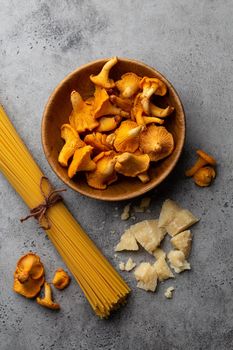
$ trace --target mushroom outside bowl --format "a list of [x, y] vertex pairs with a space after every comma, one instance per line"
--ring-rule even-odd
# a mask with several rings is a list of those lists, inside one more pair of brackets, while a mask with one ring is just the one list
[[67, 76], [55, 89], [49, 98], [43, 114], [42, 125], [42, 143], [45, 155], [52, 169], [64, 183], [74, 190], [84, 195], [97, 199], [109, 201], [116, 201], [125, 200], [136, 197], [145, 193], [159, 185], [171, 172], [174, 168], [181, 154], [183, 148], [185, 136], [185, 115], [181, 101], [176, 91], [169, 81], [160, 73], [156, 70], [139, 61], [122, 58], [118, 58], [118, 62], [111, 70], [110, 76], [114, 81], [119, 80], [124, 73], [131, 72], [135, 73], [140, 76], [145, 76], [159, 78], [167, 85], [168, 91], [164, 97], [156, 96], [156, 102], [160, 107], [164, 107], [168, 105], [172, 106], [176, 109], [171, 116], [167, 118], [166, 127], [172, 134], [174, 138], [175, 146], [173, 153], [166, 158], [158, 162], [151, 162], [149, 171], [150, 179], [148, 183], [144, 184], [137, 178], [119, 176], [118, 181], [110, 185], [104, 190], [99, 190], [89, 187], [83, 174], [79, 173], [73, 180], [69, 178], [67, 172], [67, 168], [63, 168], [58, 161], [58, 155], [64, 144], [60, 134], [60, 129], [63, 124], [69, 122], [69, 118], [72, 108], [70, 97], [72, 90], [77, 90], [84, 99], [93, 95], [94, 91], [94, 86], [89, 78], [91, 74], [97, 75], [108, 59], [102, 59], [91, 62], [78, 68]]

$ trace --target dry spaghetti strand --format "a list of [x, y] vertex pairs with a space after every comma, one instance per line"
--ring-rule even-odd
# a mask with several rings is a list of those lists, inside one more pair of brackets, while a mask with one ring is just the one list
[[[119, 305], [124, 303], [130, 290], [127, 285], [90, 239], [62, 202], [57, 202], [47, 210], [46, 214], [49, 220], [50, 226], [46, 231], [49, 237], [62, 257], [64, 261], [83, 291], [86, 297], [96, 314], [102, 318], [108, 317], [113, 310], [117, 309]], [[28, 206], [30, 210], [40, 205], [44, 201], [44, 196], [48, 196], [51, 190], [50, 183], [45, 184], [44, 189], [45, 193], [41, 194], [40, 184], [43, 174], [17, 133], [0, 104], [0, 170], [19, 194]]]

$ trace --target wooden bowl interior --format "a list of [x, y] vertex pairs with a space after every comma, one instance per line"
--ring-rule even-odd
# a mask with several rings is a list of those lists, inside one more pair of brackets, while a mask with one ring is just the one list
[[118, 181], [112, 184], [105, 190], [96, 190], [88, 186], [83, 174], [78, 174], [74, 179], [69, 179], [67, 173], [67, 169], [62, 167], [58, 162], [58, 155], [64, 143], [60, 135], [60, 129], [63, 123], [69, 123], [69, 118], [72, 108], [70, 100], [70, 92], [75, 89], [81, 94], [83, 98], [87, 98], [93, 95], [94, 88], [89, 78], [90, 74], [98, 74], [106, 60], [102, 59], [88, 64], [79, 68], [64, 79], [53, 92], [47, 104], [43, 115], [42, 126], [42, 142], [45, 154], [48, 161], [54, 171], [60, 178], [64, 182], [73, 189], [85, 195], [98, 199], [114, 201], [115, 200], [123, 200], [135, 197], [144, 193], [155, 187], [165, 179], [172, 170], [177, 162], [183, 148], [185, 133], [185, 118], [183, 108], [179, 98], [176, 92], [170, 83], [158, 72], [154, 69], [140, 62], [126, 59], [120, 59], [116, 66], [111, 69], [111, 77], [115, 80], [120, 79], [121, 75], [127, 72], [133, 72], [141, 76], [157, 77], [165, 82], [168, 88], [168, 92], [166, 96], [162, 97], [156, 96], [153, 101], [159, 106], [163, 107], [170, 105], [175, 107], [173, 114], [168, 120], [165, 125], [173, 135], [175, 143], [175, 148], [171, 156], [157, 163], [151, 163], [149, 172], [151, 179], [149, 183], [143, 184], [136, 178], [127, 178], [120, 175]]

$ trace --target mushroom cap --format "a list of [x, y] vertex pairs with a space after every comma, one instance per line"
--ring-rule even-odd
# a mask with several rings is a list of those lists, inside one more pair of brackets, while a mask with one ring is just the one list
[[141, 132], [140, 137], [140, 148], [143, 152], [148, 154], [150, 158], [151, 161], [157, 161], [162, 159], [166, 157], [171, 154], [174, 148], [174, 140], [172, 134], [167, 131], [165, 127], [161, 126], [151, 125]]
[[141, 131], [140, 125], [139, 127], [136, 122], [128, 120], [127, 120], [123, 122], [122, 122], [120, 126], [115, 132], [115, 136], [114, 145], [115, 149], [119, 152], [134, 152], [138, 149], [139, 145], [139, 135]]
[[120, 92], [122, 97], [125, 98], [129, 98], [136, 94], [140, 87], [140, 85], [141, 77], [137, 76], [135, 73], [129, 72], [121, 76], [121, 79], [116, 82], [115, 84], [118, 89]]
[[93, 160], [96, 164], [96, 168], [94, 171], [86, 173], [86, 176], [89, 187], [90, 186], [97, 189], [106, 189], [107, 185], [111, 184], [117, 180], [117, 176], [114, 166], [115, 168], [116, 158], [115, 160], [116, 153], [113, 151], [108, 151], [106, 152], [102, 152], [96, 156]]
[[198, 186], [203, 187], [209, 186], [214, 178], [216, 177], [216, 173], [213, 167], [207, 166], [205, 167], [203, 167], [196, 171], [194, 175], [193, 176], [194, 181]]
[[112, 58], [106, 62], [102, 68], [102, 69], [99, 74], [95, 76], [93, 75], [90, 76], [90, 80], [96, 85], [104, 88], [109, 89], [113, 88], [115, 86], [115, 82], [111, 79], [109, 78], [109, 74], [111, 69], [118, 61], [117, 57], [114, 57]]
[[17, 275], [15, 275], [14, 280], [13, 290], [17, 293], [27, 298], [33, 298], [40, 292], [41, 288], [44, 283], [44, 276], [43, 276], [38, 279], [34, 280], [30, 277], [28, 278], [26, 282], [22, 283], [18, 280]]
[[63, 269], [59, 268], [60, 269], [57, 269], [53, 278], [52, 284], [53, 282], [54, 287], [60, 290], [62, 290], [68, 286], [70, 282], [70, 278], [69, 276]]
[[216, 160], [211, 156], [207, 154], [207, 153], [202, 150], [198, 150], [195, 152], [209, 164], [214, 165], [216, 164]]
[[37, 300], [37, 303], [47, 308], [55, 310], [59, 310], [60, 309], [60, 305], [52, 300], [52, 290], [50, 284], [46, 282], [44, 283], [45, 293], [44, 298], [37, 297], [36, 302]]
[[[151, 92], [153, 91], [149, 89], [154, 89], [153, 93], [156, 95], [163, 96], [167, 93], [167, 87], [165, 83], [160, 80], [161, 79], [155, 78], [143, 77], [143, 78], [140, 83], [140, 88], [144, 89], [143, 90], [143, 95], [147, 95], [147, 92], [151, 91]], [[148, 97], [152, 96], [151, 95], [151, 93], [149, 93]]]
[[135, 177], [141, 173], [143, 173], [147, 171], [149, 167], [150, 163], [150, 159], [148, 155], [147, 154], [141, 155], [137, 155], [126, 152], [116, 157], [117, 160], [115, 165], [115, 169], [117, 172], [130, 177]]
[[44, 267], [40, 260], [39, 256], [33, 253], [27, 253], [19, 259], [17, 263], [17, 267], [15, 272], [15, 276], [19, 281], [21, 283], [25, 283], [29, 278], [30, 277], [34, 280], [40, 279], [44, 274]]
[[92, 160], [91, 159], [91, 155], [93, 148], [92, 146], [88, 145], [77, 149], [74, 154], [73, 159], [68, 169], [68, 175], [71, 179], [77, 172], [82, 171], [90, 171], [94, 170], [96, 166], [94, 161]]
[[101, 117], [99, 120], [99, 125], [96, 130], [98, 132], [106, 132], [114, 130], [117, 126], [121, 119], [121, 117], [120, 116], [117, 116], [113, 117]]
[[92, 151], [98, 151], [96, 152], [103, 151], [107, 151], [111, 149], [111, 145], [106, 141], [108, 135], [97, 132], [95, 133], [89, 134], [85, 136], [84, 141], [86, 144], [91, 146], [95, 149]]

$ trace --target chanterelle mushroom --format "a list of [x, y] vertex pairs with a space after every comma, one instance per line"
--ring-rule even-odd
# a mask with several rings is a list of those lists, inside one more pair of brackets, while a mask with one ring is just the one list
[[71, 94], [71, 101], [73, 108], [73, 110], [70, 117], [70, 124], [80, 133], [84, 132], [87, 130], [91, 131], [99, 125], [98, 121], [97, 121], [93, 115], [93, 108], [92, 104], [88, 104], [84, 102], [81, 96], [78, 92], [74, 90]]
[[53, 278], [52, 284], [53, 282], [54, 287], [60, 290], [62, 290], [68, 286], [70, 282], [70, 278], [68, 274], [62, 269], [60, 268], [61, 269], [57, 269]]
[[115, 156], [117, 154], [113, 151], [109, 151], [107, 152], [102, 152], [93, 159], [93, 160], [96, 164], [96, 169], [93, 171], [86, 173], [86, 176], [88, 185], [94, 188], [99, 189], [106, 189], [107, 185], [111, 184], [117, 180], [117, 175], [115, 169], [115, 165], [116, 161]]
[[114, 88], [115, 84], [113, 80], [109, 78], [109, 74], [112, 67], [116, 64], [118, 60], [117, 57], [113, 57], [105, 63], [102, 69], [99, 74], [95, 76], [93, 75], [90, 76], [90, 79], [95, 85], [108, 89]]
[[134, 103], [131, 114], [133, 119], [136, 120], [137, 124], [140, 125], [145, 125], [145, 122], [143, 116], [143, 107], [141, 101], [141, 94], [139, 93], [134, 100]]
[[80, 138], [78, 133], [71, 125], [67, 124], [63, 124], [61, 128], [61, 138], [65, 140], [65, 144], [60, 152], [58, 159], [59, 163], [63, 166], [67, 166], [68, 165], [68, 161], [73, 155], [76, 149], [85, 146], [85, 144]]
[[114, 117], [101, 117], [99, 120], [99, 125], [97, 129], [95, 130], [98, 132], [106, 132], [114, 130], [118, 125], [121, 120], [121, 118], [120, 116], [116, 116]]
[[194, 181], [198, 186], [203, 187], [209, 186], [213, 180], [216, 176], [216, 173], [213, 167], [208, 166], [198, 169], [193, 176]]
[[85, 136], [84, 141], [87, 144], [93, 147], [95, 149], [92, 151], [107, 151], [111, 149], [111, 145], [107, 142], [107, 136], [108, 135], [97, 132]]
[[76, 150], [74, 154], [73, 159], [68, 169], [68, 175], [71, 179], [77, 172], [82, 171], [90, 171], [94, 170], [96, 167], [95, 161], [91, 160], [91, 155], [93, 148], [92, 146], [88, 145], [83, 147]]
[[116, 86], [120, 92], [122, 97], [125, 98], [129, 98], [136, 94], [139, 89], [139, 86], [141, 79], [142, 78], [133, 73], [126, 73], [120, 77], [122, 79], [116, 82]]
[[174, 107], [170, 106], [169, 106], [164, 109], [161, 108], [151, 103], [149, 105], [150, 114], [155, 117], [164, 118], [168, 116], [174, 111]]
[[198, 170], [206, 165], [212, 165], [212, 166], [216, 164], [216, 161], [213, 157], [209, 155], [205, 152], [201, 150], [197, 150], [196, 154], [197, 153], [199, 157], [194, 165], [184, 173], [188, 177], [190, 177], [194, 175], [197, 171]]
[[136, 155], [126, 152], [116, 157], [117, 160], [115, 166], [115, 170], [119, 173], [123, 174], [123, 175], [132, 177], [136, 177], [138, 174], [143, 173], [149, 168], [150, 160], [149, 156], [147, 154], [141, 155]]
[[18, 280], [16, 273], [14, 277], [14, 282], [13, 289], [16, 293], [20, 294], [25, 297], [28, 298], [33, 298], [38, 295], [39, 291], [40, 293], [41, 288], [44, 283], [44, 276], [43, 276], [38, 279], [34, 280], [30, 277], [28, 278], [26, 282], [22, 283]]
[[45, 282], [44, 287], [44, 298], [37, 297], [36, 302], [37, 300], [37, 303], [47, 308], [51, 309], [56, 310], [60, 309], [60, 305], [52, 300], [52, 292], [50, 284]]
[[122, 122], [120, 126], [115, 132], [114, 146], [117, 151], [120, 152], [134, 152], [138, 149], [139, 145], [139, 135], [141, 131], [142, 127], [143, 126], [139, 126], [134, 122], [129, 120], [125, 120], [127, 121]]
[[171, 154], [174, 148], [174, 142], [172, 134], [167, 131], [165, 127], [153, 125], [151, 125], [140, 133], [140, 149], [145, 153], [149, 155], [151, 161], [157, 161], [162, 159], [166, 157]]
[[150, 110], [150, 97], [154, 94], [158, 95], [163, 96], [165, 95], [167, 91], [167, 87], [166, 86], [160, 79], [156, 78], [151, 78], [145, 77], [140, 81], [140, 86], [143, 90], [141, 94], [141, 102], [145, 113], [149, 114]]
[[129, 113], [124, 111], [117, 107], [112, 104], [111, 104], [109, 96], [106, 90], [97, 86], [94, 93], [95, 99], [93, 105], [93, 115], [95, 118], [99, 118], [106, 115], [119, 115], [124, 117], [129, 115]]
[[29, 278], [30, 277], [34, 280], [40, 279], [44, 274], [44, 267], [40, 260], [39, 256], [33, 253], [27, 253], [27, 254], [21, 257], [17, 263], [17, 267], [15, 272], [15, 276], [19, 281], [21, 283], [25, 283]]

